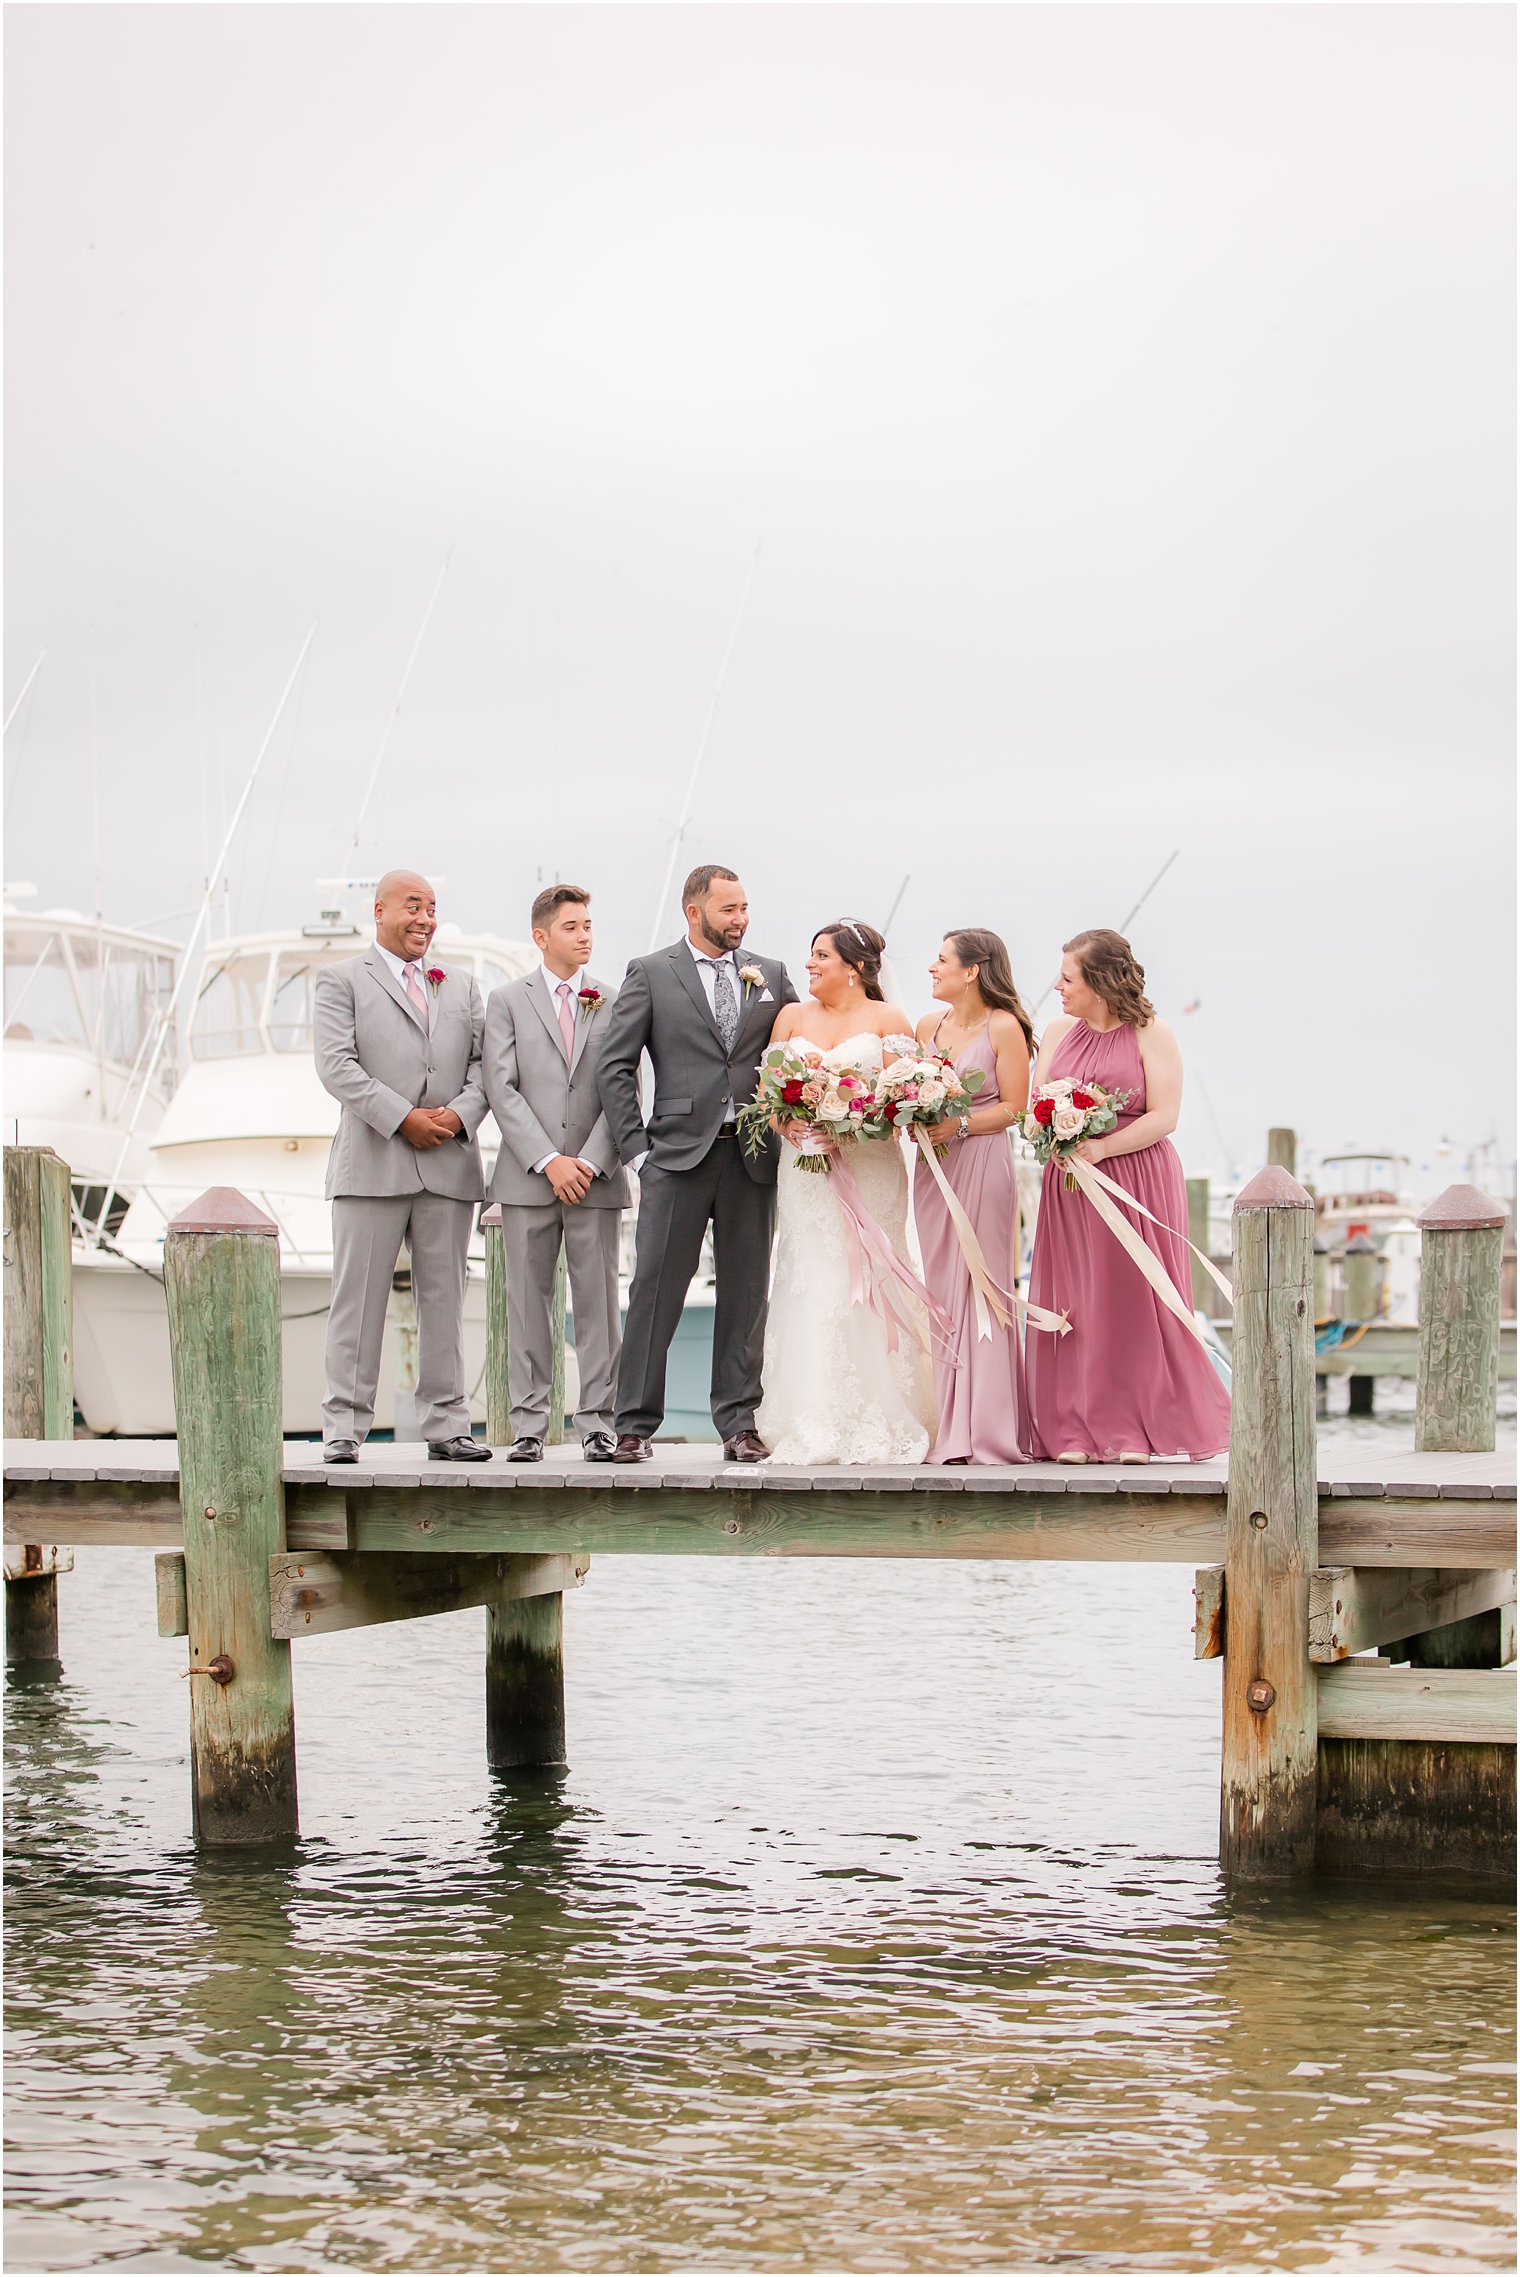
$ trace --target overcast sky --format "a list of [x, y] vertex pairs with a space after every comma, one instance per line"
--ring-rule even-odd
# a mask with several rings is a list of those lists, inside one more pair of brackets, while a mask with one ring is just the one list
[[43, 903], [91, 907], [91, 658], [107, 917], [136, 923], [193, 907], [221, 810], [240, 789], [310, 621], [317, 634], [231, 867], [239, 928], [301, 922], [340, 858], [431, 590], [451, 560], [370, 810], [359, 861], [441, 871], [444, 916], [521, 938], [536, 881], [562, 873], [593, 889], [602, 973], [647, 948], [672, 832], [754, 546], [763, 541], [681, 860], [727, 860], [751, 889], [753, 946], [801, 963], [812, 928], [841, 914], [881, 921], [908, 877], [891, 945], [912, 1011], [928, 1004], [922, 969], [948, 924], [995, 926], [1032, 1001], [1079, 926], [1118, 922], [1174, 847], [1181, 851], [1132, 933], [1193, 1075], [1179, 1139], [1190, 1169], [1259, 1161], [1268, 1123], [1411, 1151], [1423, 1192], [1447, 1181], [1436, 1140], [1513, 1142], [1514, 11], [1502, 6], [13, 6], [6, 11], [6, 706], [45, 647], [44, 667], [6, 742], [7, 877], [35, 880]]

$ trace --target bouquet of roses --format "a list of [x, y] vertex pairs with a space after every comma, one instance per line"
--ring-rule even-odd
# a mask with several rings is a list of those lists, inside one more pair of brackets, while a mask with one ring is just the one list
[[[1022, 1120], [1023, 1132], [1041, 1163], [1068, 1156], [1087, 1138], [1104, 1135], [1116, 1127], [1119, 1114], [1127, 1104], [1131, 1093], [1120, 1090], [1107, 1091], [1095, 1083], [1083, 1083], [1070, 1079], [1056, 1079], [1038, 1088]], [[1064, 1182], [1067, 1190], [1075, 1190], [1076, 1179], [1067, 1170]]]
[[909, 1038], [888, 1038], [883, 1048], [900, 1047], [875, 1082], [859, 1131], [862, 1137], [884, 1137], [921, 1127], [931, 1130], [966, 1112], [969, 1101], [986, 1079], [982, 1070], [974, 1069], [961, 1074], [948, 1057]]
[[[761, 1059], [755, 1097], [739, 1110], [737, 1118], [748, 1153], [758, 1154], [773, 1122], [799, 1121], [835, 1142], [861, 1134], [873, 1087], [863, 1074], [832, 1064], [819, 1048], [800, 1039], [772, 1044]], [[798, 1150], [797, 1168], [816, 1173], [827, 1173], [831, 1167], [829, 1151], [804, 1139]]]

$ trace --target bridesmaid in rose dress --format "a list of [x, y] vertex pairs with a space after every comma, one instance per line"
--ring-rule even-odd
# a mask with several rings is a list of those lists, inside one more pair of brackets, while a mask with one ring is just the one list
[[[1152, 1455], [1200, 1458], [1223, 1453], [1228, 1445], [1229, 1398], [1204, 1348], [1163, 1304], [1081, 1190], [1067, 1191], [1058, 1159], [1044, 1172], [1031, 1273], [1031, 1301], [1071, 1313], [1071, 1334], [1029, 1338], [1027, 1384], [1033, 1429], [1028, 1448], [1036, 1457], [1079, 1463], [1090, 1459], [1144, 1462]], [[1144, 995], [1144, 973], [1123, 936], [1107, 928], [1082, 932], [1066, 944], [1057, 988], [1065, 1014], [1045, 1029], [1035, 1073], [1035, 1086], [1064, 1076], [1131, 1093], [1116, 1129], [1076, 1150], [1135, 1196], [1163, 1225], [1120, 1211], [1161, 1262], [1190, 1312], [1192, 1303], [1184, 1177], [1171, 1137], [1180, 1108], [1183, 1069], [1175, 1036]]]
[[[950, 1057], [962, 1074], [980, 1068], [985, 1080], [959, 1121], [946, 1127], [953, 1133], [941, 1167], [976, 1232], [993, 1281], [1012, 1292], [1016, 1268], [1018, 1195], [1009, 1128], [1028, 1104], [1033, 1027], [1016, 991], [1006, 948], [995, 932], [966, 929], [947, 934], [931, 971], [933, 994], [946, 1009], [919, 1022], [918, 1039]], [[946, 1204], [925, 1162], [914, 1149], [914, 1214], [927, 1286], [954, 1321], [953, 1356], [936, 1347], [934, 1361], [938, 1432], [928, 1462], [940, 1464], [1011, 1463], [1028, 1459], [1022, 1447], [1023, 1361], [1017, 1320], [1006, 1330], [993, 1320], [990, 1341], [978, 1337], [970, 1278]]]

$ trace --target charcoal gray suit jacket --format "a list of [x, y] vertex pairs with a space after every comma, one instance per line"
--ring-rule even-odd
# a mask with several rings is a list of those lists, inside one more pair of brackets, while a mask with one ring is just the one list
[[[755, 1093], [760, 1058], [782, 1006], [798, 999], [782, 962], [741, 948], [734, 965], [758, 967], [764, 977], [760, 986], [739, 985], [739, 1022], [731, 1048], [726, 1051], [689, 945], [684, 938], [672, 947], [632, 960], [608, 1020], [599, 1063], [600, 1098], [621, 1159], [628, 1164], [647, 1151], [654, 1167], [668, 1172], [691, 1169], [704, 1158], [716, 1139], [729, 1098], [742, 1107]], [[743, 1154], [744, 1164], [757, 1183], [774, 1183], [779, 1153], [770, 1135], [758, 1155]], [[642, 1114], [639, 1084], [640, 1056], [647, 1049], [654, 1069], [656, 1089], [647, 1125]]]

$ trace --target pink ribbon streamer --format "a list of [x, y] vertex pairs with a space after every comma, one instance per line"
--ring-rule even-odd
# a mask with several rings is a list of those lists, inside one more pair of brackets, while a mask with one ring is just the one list
[[949, 1315], [897, 1253], [885, 1233], [866, 1206], [857, 1183], [837, 1152], [833, 1157], [830, 1184], [848, 1228], [847, 1253], [851, 1302], [866, 1303], [884, 1324], [889, 1352], [897, 1351], [899, 1321], [923, 1351], [929, 1348], [905, 1299], [911, 1294], [949, 1346], [953, 1341], [954, 1325]]

